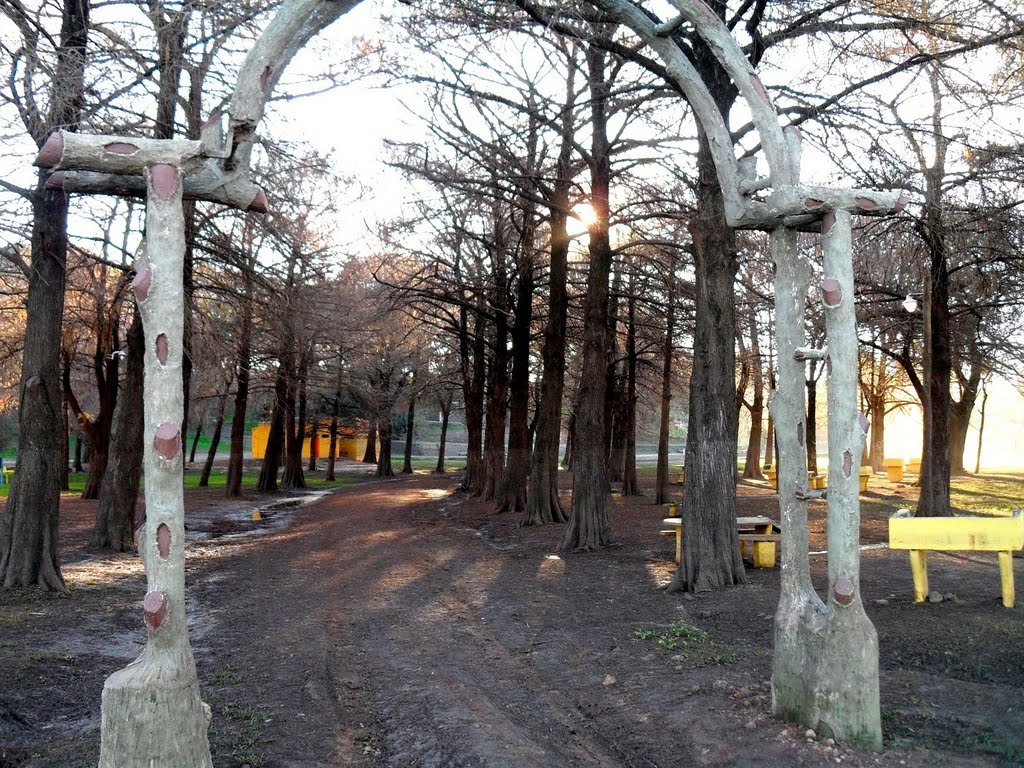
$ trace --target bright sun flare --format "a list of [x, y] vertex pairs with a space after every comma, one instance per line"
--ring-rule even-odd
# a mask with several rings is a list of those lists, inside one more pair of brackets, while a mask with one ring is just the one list
[[579, 222], [586, 227], [589, 227], [596, 219], [596, 215], [592, 207], [588, 204], [584, 204], [576, 205], [573, 209], [573, 213], [577, 216]]

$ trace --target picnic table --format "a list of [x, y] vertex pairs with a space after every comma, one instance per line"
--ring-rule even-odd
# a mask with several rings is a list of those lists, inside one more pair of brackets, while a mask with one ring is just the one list
[[[741, 556], [745, 549], [749, 550], [755, 568], [770, 568], [775, 566], [777, 545], [781, 538], [781, 527], [770, 518], [763, 516], [736, 517], [736, 525]], [[682, 517], [668, 517], [663, 519], [663, 525], [668, 527], [661, 531], [661, 535], [674, 535], [676, 539], [676, 550], [675, 559], [677, 563], [681, 563], [682, 555]]]

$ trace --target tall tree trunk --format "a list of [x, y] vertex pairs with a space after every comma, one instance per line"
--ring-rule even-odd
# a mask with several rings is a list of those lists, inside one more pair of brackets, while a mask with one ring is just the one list
[[244, 467], [244, 443], [250, 379], [252, 320], [252, 309], [249, 299], [251, 295], [251, 272], [246, 268], [243, 272], [244, 288], [243, 302], [240, 311], [240, 323], [236, 364], [236, 377], [237, 381], [232, 418], [230, 452], [226, 481], [226, 496], [236, 498], [241, 496]]
[[607, 131], [609, 84], [605, 74], [606, 53], [591, 44], [586, 50], [591, 101], [592, 136], [590, 164], [591, 186], [591, 203], [595, 218], [589, 228], [590, 252], [582, 340], [582, 364], [578, 404], [575, 410], [576, 428], [573, 462], [573, 494], [569, 521], [561, 546], [562, 551], [591, 550], [607, 545], [610, 537], [610, 526], [607, 515], [607, 488], [605, 437], [605, 394], [606, 390], [609, 280], [612, 263], [612, 253], [609, 240], [609, 212], [610, 149]]
[[628, 299], [627, 322], [626, 357], [627, 372], [626, 376], [625, 443], [622, 494], [626, 496], [641, 495], [638, 479], [636, 461], [636, 422], [637, 388], [636, 376], [637, 362], [635, 305], [636, 301], [633, 289], [633, 281], [631, 276], [630, 283], [630, 293]]
[[76, 434], [74, 439], [75, 443], [73, 465], [73, 471], [76, 473], [84, 473], [83, 460], [83, 441], [80, 434]]
[[669, 482], [669, 437], [672, 379], [672, 362], [674, 351], [673, 336], [675, 328], [675, 256], [674, 251], [671, 257], [667, 274], [667, 302], [665, 335], [662, 356], [661, 402], [655, 496], [654, 503], [662, 506], [670, 501], [668, 486]]
[[805, 444], [807, 458], [807, 471], [818, 473], [816, 432], [817, 412], [817, 379], [815, 362], [810, 362], [807, 367], [809, 372], [806, 382], [807, 411], [806, 415]]
[[379, 478], [393, 477], [394, 473], [392, 465], [392, 421], [390, 407], [383, 410], [378, 418], [379, 443], [380, 442], [376, 475]]
[[[300, 356], [298, 373], [293, 382], [289, 396], [289, 420], [291, 424], [289, 444], [287, 448], [287, 461], [281, 487], [287, 489], [299, 489], [308, 487], [304, 478], [302, 454], [307, 432], [307, 394], [308, 354], [304, 351]], [[310, 440], [312, 453], [312, 437]]]
[[566, 448], [562, 463], [563, 467], [567, 470], [572, 472], [574, 461], [576, 437], [577, 431], [576, 426], [577, 422], [576, 417], [576, 408], [579, 401], [574, 397], [572, 409], [569, 415], [567, 430]]
[[412, 459], [412, 453], [414, 438], [415, 408], [416, 398], [416, 394], [411, 394], [407, 412], [405, 449], [402, 474], [413, 474]]
[[521, 525], [531, 525], [566, 522], [568, 518], [558, 496], [558, 457], [562, 420], [561, 415], [564, 385], [566, 321], [568, 304], [567, 283], [569, 238], [567, 232], [572, 153], [574, 86], [576, 68], [574, 56], [569, 56], [566, 80], [566, 98], [560, 114], [561, 143], [557, 165], [557, 176], [550, 195], [548, 220], [550, 244], [548, 319], [545, 328], [541, 355], [543, 367], [540, 399], [537, 407], [536, 428], [529, 478], [526, 508], [521, 519]]
[[437, 474], [445, 474], [445, 459], [446, 443], [452, 400], [452, 395], [448, 392], [445, 397], [440, 397], [439, 404], [442, 418], [440, 431], [437, 463], [434, 472]]
[[[739, 552], [736, 528], [735, 482], [737, 462], [737, 414], [735, 404], [735, 332], [733, 288], [737, 267], [734, 231], [726, 224], [723, 200], [706, 134], [699, 133], [697, 212], [691, 229], [695, 254], [696, 307], [692, 374], [689, 391], [689, 416], [685, 459], [686, 475], [682, 505], [684, 557], [669, 589], [699, 592], [747, 582]], [[715, 64], [714, 70], [721, 79], [717, 86], [724, 92], [734, 87]]]
[[[57, 544], [61, 477], [56, 471], [63, 453], [60, 444], [62, 391], [60, 349], [66, 273], [67, 232], [67, 198], [61, 190], [49, 191], [44, 188], [45, 179], [42, 173], [33, 195], [32, 258], [25, 309], [26, 328], [19, 393], [18, 466], [0, 522], [0, 588], [31, 586], [62, 592], [66, 589], [60, 569]], [[58, 65], [64, 78], [55, 78], [54, 91], [68, 87], [80, 92], [89, 15], [88, 1], [66, 0]], [[72, 119], [53, 122], [77, 125], [80, 106], [71, 111]], [[66, 78], [78, 59], [77, 77]]]
[[200, 438], [202, 434], [203, 424], [202, 418], [200, 418], [197, 425], [191, 445], [188, 462], [190, 464], [194, 464], [195, 460], [195, 456]]
[[341, 392], [341, 388], [343, 381], [343, 367], [339, 365], [337, 385], [339, 389], [337, 390], [333, 399], [332, 408], [332, 418], [330, 424], [329, 454], [327, 460], [327, 466], [325, 476], [325, 480], [329, 482], [335, 481], [336, 477], [336, 466], [338, 431], [338, 421], [340, 409]]
[[481, 495], [482, 500], [494, 500], [504, 472], [505, 442], [508, 402], [508, 332], [507, 317], [503, 307], [496, 312], [495, 325], [495, 348], [491, 359], [484, 444], [485, 458], [485, 480]]
[[945, 160], [949, 142], [941, 124], [941, 100], [938, 71], [933, 64], [931, 76], [934, 104], [932, 138], [936, 146], [933, 165], [925, 170], [925, 194], [923, 216], [918, 223], [918, 230], [927, 247], [928, 263], [924, 286], [924, 308], [923, 401], [924, 421], [922, 463], [919, 481], [920, 491], [916, 515], [920, 517], [950, 515], [950, 415], [951, 403], [950, 386], [952, 363], [950, 335], [949, 278], [947, 255], [947, 224], [944, 217], [942, 183], [945, 172]]
[[950, 449], [951, 475], [961, 475], [966, 473], [964, 458], [966, 440], [970, 425], [970, 419], [974, 409], [982, 380], [982, 370], [984, 361], [977, 347], [975, 340], [971, 338], [967, 355], [967, 362], [971, 368], [968, 376], [963, 376], [962, 370], [957, 370], [960, 387], [960, 400], [951, 400], [950, 409]]
[[110, 464], [102, 484], [93, 531], [90, 540], [92, 546], [119, 551], [128, 551], [134, 548], [133, 535], [136, 525], [136, 509], [143, 463], [139, 459], [143, 452], [143, 399], [145, 342], [141, 315], [137, 308], [127, 335], [126, 374], [115, 421]]
[[224, 422], [227, 399], [231, 388], [231, 380], [229, 379], [224, 390], [219, 397], [217, 414], [213, 432], [211, 436], [210, 446], [201, 474], [198, 484], [201, 487], [207, 487], [219, 446]]
[[885, 448], [885, 429], [886, 401], [884, 396], [872, 396], [869, 401], [869, 417], [871, 425], [869, 440], [870, 445], [869, 452], [873, 471], [878, 472], [884, 470]]
[[69, 450], [70, 428], [69, 410], [66, 401], [62, 405], [62, 413], [61, 417], [62, 425], [62, 460], [59, 470], [61, 474], [61, 487], [63, 491], [70, 491]]
[[980, 408], [980, 419], [978, 431], [978, 436], [975, 468], [974, 470], [975, 474], [979, 474], [982, 451], [982, 442], [985, 423], [986, 408], [988, 398], [987, 381], [982, 383], [982, 400]]
[[378, 460], [377, 453], [377, 441], [378, 425], [375, 417], [368, 422], [367, 439], [366, 445], [362, 459], [362, 463], [373, 464], [377, 464]]
[[606, 342], [606, 375], [604, 413], [604, 446], [606, 461], [606, 477], [609, 484], [621, 482], [624, 462], [625, 440], [624, 424], [625, 374], [620, 372], [620, 364], [617, 345], [618, 341], [618, 325], [619, 303], [618, 299], [622, 292], [622, 269], [615, 270], [614, 257], [612, 262], [613, 280], [609, 295], [608, 324]]
[[92, 366], [96, 382], [99, 405], [95, 418], [91, 418], [84, 412], [72, 388], [70, 376], [70, 361], [65, 359], [63, 373], [65, 400], [69, 405], [89, 443], [89, 469], [82, 495], [82, 499], [97, 499], [109, 459], [110, 443], [119, 390], [119, 357], [113, 354], [117, 347], [118, 301], [109, 311], [111, 315], [98, 323], [96, 349]]
[[743, 474], [744, 478], [760, 480], [764, 477], [761, 470], [761, 460], [762, 424], [764, 416], [764, 381], [759, 332], [756, 309], [753, 303], [753, 291], [748, 291], [750, 303], [747, 315], [748, 333], [750, 337], [750, 354], [753, 390], [750, 408], [751, 429], [749, 435]]
[[[768, 419], [765, 436], [765, 458], [764, 467], [766, 470], [772, 468], [775, 463], [777, 454], [776, 447], [776, 440], [774, 415], [770, 407], [768, 410]], [[776, 390], [776, 378], [774, 370], [772, 356], [770, 346], [769, 357], [769, 363], [768, 386], [770, 395], [774, 394]]]
[[315, 472], [317, 469], [317, 461], [319, 450], [319, 423], [314, 419], [310, 419], [308, 426], [308, 432], [310, 439], [310, 453], [309, 460], [307, 467], [307, 472]]
[[266, 448], [257, 486], [259, 490], [266, 492], [276, 492], [278, 488], [278, 473], [284, 448], [285, 434], [286, 401], [288, 397], [288, 364], [286, 355], [280, 359], [275, 382], [275, 396]]
[[514, 321], [512, 329], [512, 370], [510, 382], [509, 431], [507, 462], [501, 484], [497, 507], [499, 512], [523, 513], [526, 508], [529, 475], [531, 465], [529, 423], [529, 403], [530, 399], [529, 362], [534, 285], [532, 259], [533, 247], [532, 236], [526, 238], [527, 242], [520, 260]]
[[162, 763], [203, 768], [212, 766], [207, 735], [210, 709], [200, 698], [195, 663], [189, 642], [185, 601], [185, 538], [182, 463], [183, 390], [181, 372], [183, 345], [181, 320], [184, 312], [181, 282], [185, 245], [181, 203], [182, 175], [175, 166], [157, 165], [147, 175], [147, 258], [153, 277], [146, 295], [137, 294], [144, 321], [146, 350], [157, 350], [145, 356], [144, 450], [145, 454], [147, 523], [138, 543], [146, 570], [148, 591], [143, 603], [148, 638], [140, 658], [107, 678], [102, 696], [100, 767], [105, 768]]
[[469, 333], [467, 311], [463, 308], [460, 312], [460, 362], [462, 375], [463, 395], [466, 416], [467, 442], [466, 470], [461, 488], [472, 494], [480, 494], [483, 489], [485, 472], [482, 449], [483, 435], [484, 392], [486, 379], [485, 338], [486, 323], [481, 313], [475, 313], [475, 334], [471, 337]]
[[329, 452], [325, 474], [325, 481], [332, 482], [336, 480], [336, 465], [337, 443], [338, 417], [336, 412], [332, 417], [330, 424], [329, 431], [330, 436], [329, 443]]

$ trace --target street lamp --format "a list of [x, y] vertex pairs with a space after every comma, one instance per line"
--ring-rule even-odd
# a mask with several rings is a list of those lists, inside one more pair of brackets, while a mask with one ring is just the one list
[[918, 309], [918, 301], [914, 298], [912, 294], [907, 294], [906, 299], [901, 303], [906, 312], [913, 315]]

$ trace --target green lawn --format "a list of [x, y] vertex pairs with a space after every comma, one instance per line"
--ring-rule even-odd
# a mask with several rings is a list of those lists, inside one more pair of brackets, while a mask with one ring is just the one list
[[954, 507], [981, 512], [1001, 512], [1008, 513], [1014, 510], [1024, 508], [1024, 474], [996, 474], [967, 475], [952, 478], [951, 489], [951, 502]]

